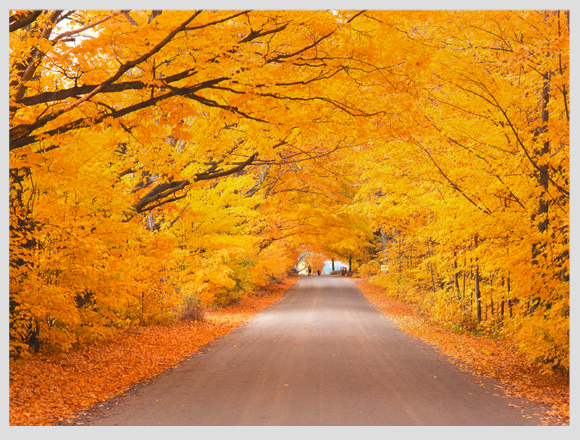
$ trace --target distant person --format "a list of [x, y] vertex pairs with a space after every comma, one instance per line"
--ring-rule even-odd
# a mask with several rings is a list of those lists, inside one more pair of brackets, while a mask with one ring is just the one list
[[310, 276], [312, 271], [312, 269], [310, 265], [308, 267], [308, 276]]
[[321, 273], [321, 271], [320, 270], [317, 271], [318, 275], [319, 277]]

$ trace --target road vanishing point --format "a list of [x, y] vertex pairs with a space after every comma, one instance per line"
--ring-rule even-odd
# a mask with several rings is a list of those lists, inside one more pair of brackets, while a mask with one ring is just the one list
[[207, 345], [177, 366], [148, 381], [138, 384], [125, 393], [98, 405], [81, 415], [71, 424], [121, 426], [291, 426], [505, 426], [540, 425], [541, 408], [530, 401], [521, 406], [522, 399], [508, 399], [497, 387], [498, 383], [461, 370], [433, 347], [403, 332], [388, 318], [380, 313], [358, 290], [353, 280], [335, 276], [302, 276], [280, 301], [256, 314], [253, 319], [221, 338]]

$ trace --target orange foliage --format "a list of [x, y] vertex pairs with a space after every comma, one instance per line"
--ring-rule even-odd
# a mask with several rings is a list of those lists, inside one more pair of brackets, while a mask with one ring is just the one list
[[312, 268], [313, 273], [315, 273], [318, 271], [322, 271], [323, 269], [326, 258], [324, 255], [320, 254], [316, 254], [310, 255], [308, 258], [308, 262]]
[[125, 391], [133, 384], [152, 378], [164, 370], [175, 366], [183, 359], [198, 351], [203, 346], [248, 321], [255, 313], [279, 300], [285, 291], [296, 282], [295, 278], [288, 278], [280, 284], [271, 285], [259, 295], [250, 296], [235, 304], [215, 312], [207, 312], [205, 322], [181, 322], [167, 326], [158, 325], [135, 327], [124, 332], [108, 342], [82, 350], [48, 355], [36, 355], [25, 361], [12, 362], [10, 366], [10, 425], [53, 425], [96, 403], [115, 396]]
[[318, 253], [346, 261], [364, 276], [388, 269], [376, 276], [395, 284], [438, 322], [500, 334], [514, 342], [530, 364], [569, 369], [569, 246], [570, 160], [569, 11], [327, 11], [169, 11], [11, 10], [9, 39], [10, 209], [10, 355], [18, 359], [40, 349], [65, 351], [95, 343], [138, 324], [171, 322], [182, 304], [221, 305], [240, 300], [273, 280], [283, 278], [301, 252]]
[[392, 320], [398, 324], [399, 328], [409, 334], [437, 347], [441, 352], [451, 357], [454, 364], [465, 370], [477, 375], [499, 380], [504, 393], [511, 398], [525, 398], [548, 408], [542, 421], [543, 425], [553, 424], [568, 425], [570, 416], [569, 407], [569, 384], [564, 377], [555, 375], [551, 376], [543, 374], [541, 369], [531, 366], [526, 362], [525, 357], [514, 350], [506, 340], [494, 340], [488, 337], [454, 333], [435, 324], [427, 322], [415, 313], [412, 306], [387, 294], [382, 288], [369, 284], [365, 279], [357, 280], [357, 286], [371, 303]]

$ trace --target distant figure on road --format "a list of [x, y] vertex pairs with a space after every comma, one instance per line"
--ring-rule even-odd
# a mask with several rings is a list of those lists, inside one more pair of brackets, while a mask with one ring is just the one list
[[317, 271], [318, 275], [319, 277], [321, 273], [320, 274], [320, 270]]
[[312, 271], [312, 269], [310, 265], [308, 267], [308, 276], [310, 276]]

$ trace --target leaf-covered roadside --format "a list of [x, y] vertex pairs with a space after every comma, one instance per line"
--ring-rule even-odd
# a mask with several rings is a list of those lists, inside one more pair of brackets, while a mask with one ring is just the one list
[[175, 366], [180, 360], [193, 354], [203, 346], [248, 321], [255, 313], [279, 300], [287, 289], [296, 282], [297, 277], [290, 277], [280, 284], [270, 285], [263, 295], [255, 295], [217, 311], [206, 312], [206, 321], [190, 322], [184, 321], [170, 325], [155, 325], [134, 328], [103, 344], [72, 352], [48, 355], [38, 355], [21, 362], [10, 362], [10, 408], [9, 425], [53, 425], [99, 402], [115, 396], [125, 391], [133, 384], [152, 378], [164, 370]]
[[501, 383], [501, 387], [507, 397], [514, 398], [528, 399], [546, 408], [542, 417], [542, 425], [569, 425], [569, 384], [567, 378], [557, 375], [542, 374], [542, 370], [529, 365], [525, 361], [523, 355], [519, 354], [504, 340], [495, 340], [488, 337], [469, 334], [461, 334], [446, 330], [440, 326], [426, 321], [415, 313], [412, 306], [387, 294], [382, 288], [369, 284], [364, 278], [355, 280], [359, 289], [372, 304], [396, 323], [405, 332], [435, 346], [443, 353], [451, 357], [451, 362], [460, 368], [476, 375], [496, 379]]

